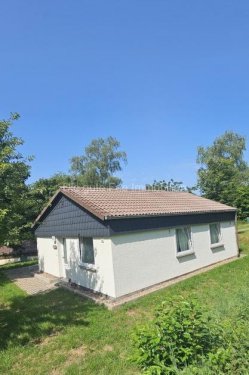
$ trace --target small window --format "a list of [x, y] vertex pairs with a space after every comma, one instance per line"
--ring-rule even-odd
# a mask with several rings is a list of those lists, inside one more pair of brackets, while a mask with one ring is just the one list
[[85, 238], [80, 238], [79, 244], [80, 242], [80, 259], [81, 263], [92, 264], [96, 263], [95, 262], [94, 256], [93, 239], [89, 237], [83, 237]]
[[221, 237], [220, 224], [218, 223], [212, 223], [214, 224], [210, 224], [210, 234], [211, 244], [215, 244], [220, 242], [221, 241]]
[[182, 227], [184, 228], [180, 228], [176, 229], [177, 250], [178, 253], [186, 251], [191, 250], [192, 245], [191, 240], [191, 231], [189, 227]]
[[67, 252], [67, 247], [66, 238], [63, 238], [63, 253], [64, 263], [68, 263]]

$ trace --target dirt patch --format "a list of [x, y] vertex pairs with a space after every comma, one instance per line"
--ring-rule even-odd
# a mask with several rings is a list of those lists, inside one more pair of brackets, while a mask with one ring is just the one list
[[57, 369], [53, 369], [50, 373], [50, 375], [61, 375], [61, 370]]
[[126, 314], [130, 317], [137, 317], [141, 316], [141, 312], [139, 310], [131, 309], [127, 311]]
[[120, 358], [123, 360], [127, 359], [127, 354], [123, 352], [122, 351], [119, 355], [119, 359]]
[[59, 367], [54, 369], [50, 372], [50, 375], [61, 375], [65, 370], [69, 366], [78, 362], [86, 355], [87, 347], [82, 345], [82, 346], [75, 348], [72, 349], [67, 352], [67, 358], [65, 362]]
[[43, 346], [45, 346], [49, 344], [54, 338], [58, 336], [58, 333], [53, 333], [55, 334], [52, 334], [44, 338], [39, 338], [41, 339], [36, 340], [35, 344], [42, 347]]
[[75, 348], [74, 348], [69, 351], [69, 355], [75, 356], [78, 357], [80, 356], [81, 357], [85, 355], [86, 353], [86, 346], [82, 345], [82, 346]]
[[114, 350], [113, 346], [109, 345], [105, 345], [103, 348], [104, 351], [107, 352], [112, 352]]

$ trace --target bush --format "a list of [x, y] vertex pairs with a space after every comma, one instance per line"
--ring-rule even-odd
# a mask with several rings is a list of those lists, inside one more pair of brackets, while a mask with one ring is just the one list
[[212, 356], [218, 356], [219, 361], [222, 357], [227, 357], [227, 352], [221, 349], [220, 354], [218, 350], [224, 344], [223, 331], [215, 322], [213, 318], [209, 317], [201, 308], [196, 300], [186, 301], [182, 299], [178, 299], [165, 302], [157, 310], [155, 319], [148, 327], [144, 327], [138, 330], [134, 336], [135, 353], [133, 358], [146, 373], [151, 374], [178, 374], [180, 371], [188, 366], [192, 366], [192, 373], [194, 373], [194, 368], [198, 369], [200, 364], [209, 359], [214, 362]]

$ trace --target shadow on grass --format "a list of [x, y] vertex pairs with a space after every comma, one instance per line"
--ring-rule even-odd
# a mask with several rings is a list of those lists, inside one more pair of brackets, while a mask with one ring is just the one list
[[0, 291], [7, 290], [7, 299], [6, 303], [0, 304], [0, 351], [12, 345], [25, 345], [29, 343], [40, 343], [47, 335], [53, 335], [60, 331], [65, 330], [67, 326], [86, 326], [89, 324], [87, 317], [91, 311], [97, 308], [95, 304], [88, 300], [79, 298], [71, 293], [62, 289], [53, 290], [46, 293], [31, 296], [27, 296], [20, 292], [18, 288], [8, 279], [1, 274], [0, 283]]

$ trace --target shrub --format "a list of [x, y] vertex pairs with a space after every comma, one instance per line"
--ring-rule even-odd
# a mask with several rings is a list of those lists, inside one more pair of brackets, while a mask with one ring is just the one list
[[229, 351], [229, 356], [227, 360], [224, 373], [234, 375], [248, 374], [249, 364], [249, 355], [248, 357], [249, 349], [249, 336], [248, 321], [240, 319], [240, 316], [239, 320], [235, 320], [230, 322], [226, 328], [225, 333], [225, 339], [226, 343], [227, 351]]
[[199, 365], [205, 361], [210, 357], [210, 361], [216, 363], [211, 356], [216, 356], [220, 360], [222, 356], [227, 358], [227, 352], [222, 350], [218, 353], [218, 348], [222, 347], [223, 343], [223, 332], [219, 325], [215, 324], [214, 319], [207, 315], [201, 308], [197, 300], [186, 301], [182, 299], [177, 299], [165, 302], [158, 309], [154, 320], [149, 326], [141, 328], [135, 333], [133, 340], [135, 348], [135, 353], [132, 359], [148, 374], [177, 374], [182, 370], [188, 366], [192, 366], [192, 374], [196, 370], [198, 374]]

